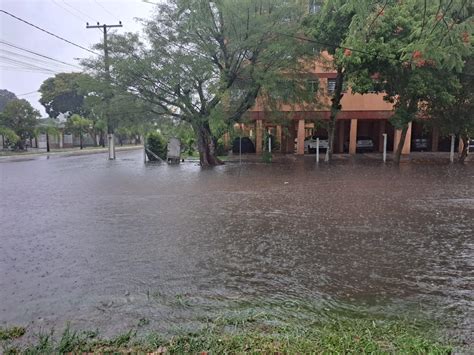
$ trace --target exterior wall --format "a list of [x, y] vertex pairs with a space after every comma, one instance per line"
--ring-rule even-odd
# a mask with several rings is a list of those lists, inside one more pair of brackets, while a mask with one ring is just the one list
[[[328, 119], [330, 114], [331, 95], [328, 91], [328, 80], [336, 77], [336, 73], [331, 67], [331, 63], [332, 57], [324, 51], [321, 55], [321, 60], [315, 60], [304, 64], [304, 68], [307, 72], [307, 80], [319, 80], [319, 89], [315, 96], [315, 101], [318, 105], [312, 104], [300, 104], [296, 105], [282, 104], [278, 107], [278, 111], [290, 113], [287, 118], [295, 120], [306, 119]], [[384, 94], [369, 93], [364, 95], [351, 93], [350, 87], [344, 94], [341, 102], [342, 106], [342, 110], [338, 115], [338, 119], [378, 119], [387, 120], [393, 113], [393, 104], [383, 100]], [[255, 120], [268, 118], [270, 112], [266, 109], [264, 104], [260, 98], [258, 98], [255, 105], [249, 111], [250, 119]]]

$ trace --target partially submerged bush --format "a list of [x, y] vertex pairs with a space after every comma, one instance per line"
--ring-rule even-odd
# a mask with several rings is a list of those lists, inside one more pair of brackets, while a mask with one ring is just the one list
[[[147, 148], [147, 156], [150, 161], [156, 161], [160, 160], [155, 156], [157, 156], [163, 160], [166, 160], [167, 156], [167, 143], [164, 137], [158, 132], [150, 132], [147, 136], [146, 146]], [[152, 153], [148, 152], [151, 151]]]

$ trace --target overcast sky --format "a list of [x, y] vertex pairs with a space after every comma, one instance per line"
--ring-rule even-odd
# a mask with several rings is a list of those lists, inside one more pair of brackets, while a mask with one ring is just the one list
[[[70, 41], [87, 48], [103, 39], [103, 34], [97, 29], [85, 29], [86, 23], [117, 24], [120, 19], [125, 27], [117, 29], [120, 32], [130, 31], [135, 32], [141, 31], [141, 26], [134, 18], [146, 18], [151, 16], [154, 6], [141, 0], [0, 0], [0, 8]], [[38, 101], [40, 96], [37, 91], [43, 81], [54, 74], [46, 70], [51, 70], [60, 72], [78, 70], [73, 67], [51, 61], [12, 47], [16, 46], [36, 52], [70, 64], [78, 64], [78, 59], [94, 55], [86, 51], [64, 42], [13, 18], [0, 11], [1, 42], [0, 47], [0, 89], [6, 89], [15, 93], [20, 98], [26, 99], [46, 117], [45, 110]], [[25, 65], [18, 61], [30, 63]]]

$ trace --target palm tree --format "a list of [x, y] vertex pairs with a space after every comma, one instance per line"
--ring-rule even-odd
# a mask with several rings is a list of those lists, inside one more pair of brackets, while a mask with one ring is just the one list
[[59, 127], [59, 123], [56, 119], [48, 118], [40, 121], [43, 121], [37, 125], [35, 133], [37, 133], [35, 134], [42, 133], [46, 135], [46, 146], [47, 152], [50, 152], [50, 136], [52, 136], [57, 137], [60, 133]]

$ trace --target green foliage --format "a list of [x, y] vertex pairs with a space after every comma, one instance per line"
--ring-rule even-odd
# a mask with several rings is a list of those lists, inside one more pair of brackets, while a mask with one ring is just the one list
[[216, 148], [216, 155], [219, 156], [227, 156], [228, 154], [228, 148], [227, 150], [222, 139], [220, 139], [217, 141]]
[[351, 23], [354, 13], [353, 9], [346, 0], [325, 0], [317, 14], [311, 14], [304, 20], [304, 28], [306, 33], [316, 40], [312, 45], [315, 53], [318, 54], [322, 51], [326, 51], [330, 54], [335, 56], [333, 64], [336, 66], [339, 62], [339, 52], [335, 50], [344, 42], [349, 32], [349, 27]]
[[455, 100], [454, 93], [459, 85], [455, 76], [450, 75], [451, 71], [459, 71], [464, 67], [465, 58], [472, 57], [472, 42], [473, 24], [471, 10], [467, 2], [458, 0], [433, 2], [419, 0], [387, 1], [353, 0], [348, 3], [353, 6], [355, 14], [350, 26], [350, 33], [344, 45], [358, 50], [338, 50], [345, 66], [351, 69], [352, 90], [363, 94], [372, 89], [385, 94], [384, 99], [394, 104], [395, 113], [390, 122], [397, 128], [402, 129], [402, 137], [394, 160], [399, 161], [408, 123], [414, 120], [430, 102], [436, 101], [440, 104], [448, 105]]
[[472, 22], [469, 18], [465, 2], [453, 1], [449, 7], [442, 0], [439, 5], [434, 2], [425, 2], [418, 0], [408, 0], [401, 2], [364, 2], [365, 6], [358, 4], [358, 12], [354, 17], [350, 27], [351, 32], [344, 45], [364, 51], [347, 52], [343, 57], [346, 66], [353, 68], [352, 87], [354, 91], [364, 93], [374, 89], [385, 94], [386, 100], [395, 103], [396, 110], [401, 110], [394, 120], [396, 126], [404, 126], [414, 118], [420, 103], [434, 97], [438, 100], [449, 102], [453, 100], [450, 90], [455, 84], [449, 76], [443, 80], [441, 73], [452, 70], [461, 70], [464, 63], [463, 57], [470, 54], [472, 50], [471, 44], [464, 41], [463, 32], [472, 33]]
[[163, 117], [156, 124], [152, 129], [159, 129], [163, 136], [167, 139], [173, 138], [178, 138], [181, 142], [181, 151], [186, 154], [191, 155], [195, 152], [196, 144], [196, 136], [192, 127], [189, 123]]
[[0, 135], [4, 137], [5, 142], [8, 146], [15, 145], [19, 140], [19, 138], [17, 134], [12, 129], [1, 126], [0, 127]]
[[[29, 102], [23, 99], [21, 100], [17, 100], [9, 101], [6, 105], [3, 112], [0, 115], [0, 126], [8, 129], [14, 132], [19, 139], [16, 140], [16, 145], [19, 149], [23, 149], [25, 140], [34, 136], [35, 129], [39, 112], [31, 106]], [[13, 135], [11, 138], [15, 138]]]
[[[152, 151], [152, 152], [163, 160], [166, 160], [167, 156], [167, 143], [165, 139], [160, 132], [151, 132], [147, 134], [146, 141], [146, 145], [147, 149]], [[147, 156], [150, 161], [157, 161], [158, 159], [151, 153], [147, 152]]]
[[66, 129], [70, 132], [78, 135], [82, 135], [86, 133], [90, 130], [93, 125], [93, 121], [83, 117], [77, 114], [73, 114], [72, 116], [68, 118], [66, 125]]
[[48, 134], [49, 135], [54, 136], [58, 136], [60, 131], [59, 128], [59, 123], [57, 120], [53, 119], [48, 119], [44, 120], [39, 120], [42, 121], [38, 123], [35, 131], [36, 135], [40, 133]]
[[84, 103], [85, 95], [81, 89], [81, 83], [85, 80], [87, 80], [88, 75], [83, 73], [60, 73], [51, 78], [46, 79], [41, 86], [39, 90], [41, 94], [40, 102], [45, 108], [50, 117], [56, 118], [60, 114], [76, 114], [83, 115], [87, 113], [85, 110]]
[[453, 88], [451, 93], [454, 97], [453, 101], [448, 103], [444, 100], [430, 100], [427, 110], [431, 118], [432, 124], [441, 128], [441, 132], [445, 134], [453, 133], [459, 135], [463, 138], [474, 137], [474, 76], [471, 74], [474, 73], [474, 60], [472, 58], [467, 58], [463, 72], [457, 74], [455, 73], [444, 74], [443, 77], [450, 76], [456, 77], [459, 81], [460, 86]]
[[0, 89], [0, 112], [2, 112], [7, 104], [9, 102], [18, 99], [14, 93], [4, 89]]

